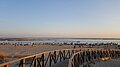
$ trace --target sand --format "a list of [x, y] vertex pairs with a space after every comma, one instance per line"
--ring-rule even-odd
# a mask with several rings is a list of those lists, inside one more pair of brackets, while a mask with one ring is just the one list
[[[30, 46], [32, 45], [25, 46], [21, 46], [7, 45], [0, 45], [0, 52], [4, 52], [5, 56], [13, 56], [11, 57], [18, 56], [27, 56], [40, 53], [42, 52], [55, 50], [66, 49], [70, 49], [75, 47], [72, 45], [61, 45], [63, 46], [57, 45], [38, 45]], [[114, 48], [117, 46], [109, 46], [110, 49], [111, 47]], [[99, 45], [100, 48], [104, 48], [105, 46], [104, 47], [100, 46]], [[76, 46], [77, 49], [79, 46]], [[93, 47], [96, 48], [97, 48], [97, 47]]]
[[[40, 53], [47, 51], [57, 50], [64, 49], [73, 49], [74, 47], [73, 45], [61, 45], [63, 46], [55, 45], [39, 45], [29, 46], [31, 45], [27, 46], [21, 46], [7, 45], [0, 45], [0, 52], [4, 52], [5, 54], [5, 56], [13, 56], [11, 57], [18, 56], [27, 56]], [[52, 66], [53, 67], [67, 67], [68, 63], [68, 60], [64, 61], [60, 62], [62, 63], [58, 63]], [[99, 67], [100, 62], [99, 64], [95, 63], [97, 64], [93, 65], [93, 67]], [[76, 46], [77, 49], [79, 47], [77, 46]], [[104, 64], [106, 63], [102, 63], [102, 65]], [[113, 67], [117, 64], [114, 65], [113, 63], [114, 66]], [[118, 64], [117, 66], [119, 66]]]
[[55, 45], [41, 45], [27, 46], [16, 46], [16, 47], [13, 45], [0, 45], [0, 52], [4, 52], [5, 54], [5, 56], [13, 56], [11, 57], [18, 56], [26, 56], [36, 54], [47, 51], [57, 50], [62, 49], [69, 49], [74, 47], [71, 45], [61, 45], [63, 46]]

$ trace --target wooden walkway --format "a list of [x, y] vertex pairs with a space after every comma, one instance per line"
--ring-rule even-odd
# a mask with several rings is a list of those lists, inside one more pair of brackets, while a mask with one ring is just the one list
[[12, 61], [1, 64], [0, 63], [0, 67], [68, 67], [68, 61], [69, 63], [69, 67], [76, 67], [80, 66], [81, 67], [85, 66], [89, 67], [90, 62], [94, 60], [98, 59], [102, 57], [111, 57], [116, 58], [120, 56], [120, 50], [115, 49], [107, 50], [102, 49], [88, 48], [83, 49], [77, 48], [79, 49], [68, 49], [58, 50], [45, 52], [38, 54], [33, 55], [22, 58]]
[[[91, 66], [94, 67], [120, 67], [120, 63], [119, 65], [120, 61], [114, 61], [116, 60], [112, 61], [114, 59], [111, 59], [111, 61], [103, 61], [97, 62]], [[52, 67], [68, 67], [68, 59], [64, 61], [62, 61], [51, 66]]]
[[52, 67], [68, 67], [68, 61], [70, 60], [67, 59], [63, 61], [62, 61], [51, 66]]

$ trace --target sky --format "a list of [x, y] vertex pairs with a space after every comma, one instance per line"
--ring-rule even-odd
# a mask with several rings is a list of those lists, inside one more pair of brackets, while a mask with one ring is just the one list
[[83, 38], [120, 38], [120, 0], [0, 0], [0, 37], [64, 37]]

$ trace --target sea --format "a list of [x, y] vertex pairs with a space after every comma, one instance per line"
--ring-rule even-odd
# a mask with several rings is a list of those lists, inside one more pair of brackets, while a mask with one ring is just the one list
[[13, 40], [15, 41], [10, 41], [4, 40], [6, 41], [0, 41], [0, 43], [8, 43], [12, 44], [17, 43], [26, 44], [33, 43], [37, 44], [50, 43], [65, 43], [63, 42], [70, 43], [70, 42], [77, 43], [112, 43], [110, 42], [115, 43], [116, 43], [120, 45], [120, 39], [118, 38], [33, 38], [33, 41], [19, 41]]

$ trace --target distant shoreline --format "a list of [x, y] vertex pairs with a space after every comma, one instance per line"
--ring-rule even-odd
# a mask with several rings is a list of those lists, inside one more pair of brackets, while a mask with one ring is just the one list
[[50, 40], [63, 39], [80, 39], [93, 40], [120, 40], [120, 38], [0, 38], [0, 41], [7, 41], [5, 40], [10, 41], [33, 41], [46, 40]]

